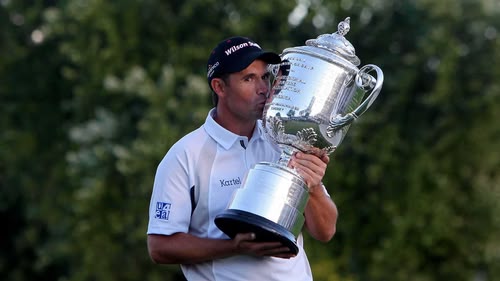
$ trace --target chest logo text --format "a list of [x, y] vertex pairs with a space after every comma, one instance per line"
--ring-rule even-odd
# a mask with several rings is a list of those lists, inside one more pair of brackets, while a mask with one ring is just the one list
[[238, 178], [228, 179], [220, 179], [220, 187], [230, 187], [236, 185], [241, 185], [241, 181], [240, 177], [236, 177]]

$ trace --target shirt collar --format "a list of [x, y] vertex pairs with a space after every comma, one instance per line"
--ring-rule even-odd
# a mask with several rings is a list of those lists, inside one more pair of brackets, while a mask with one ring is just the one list
[[[226, 129], [216, 122], [213, 117], [215, 113], [216, 109], [212, 108], [209, 112], [206, 119], [204, 126], [207, 133], [218, 143], [226, 150], [230, 148], [235, 142], [239, 142], [239, 140], [247, 140], [247, 137], [238, 135]], [[257, 120], [256, 128], [253, 133], [251, 141], [259, 139], [265, 139], [264, 129], [262, 126], [261, 120]]]

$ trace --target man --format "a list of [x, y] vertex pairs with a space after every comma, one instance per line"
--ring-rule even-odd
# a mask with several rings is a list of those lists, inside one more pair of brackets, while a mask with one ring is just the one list
[[[256, 242], [254, 233], [239, 233], [232, 240], [216, 227], [214, 218], [226, 209], [235, 190], [239, 187], [246, 173], [254, 164], [264, 161], [274, 162], [278, 160], [280, 153], [276, 145], [269, 141], [264, 133], [261, 120], [264, 107], [270, 93], [270, 75], [267, 64], [277, 64], [281, 61], [279, 55], [271, 52], [264, 52], [255, 42], [243, 37], [233, 37], [220, 42], [210, 55], [207, 67], [208, 83], [213, 92], [215, 107], [209, 113], [203, 126], [187, 135], [173, 145], [159, 165], [156, 175], [151, 200], [148, 233], [148, 250], [153, 261], [162, 264], [180, 264], [185, 277], [189, 280], [312, 280], [312, 273], [305, 253], [302, 247], [303, 241], [302, 235], [298, 236], [299, 253], [295, 256], [289, 253], [289, 249], [279, 242]], [[304, 179], [310, 190], [310, 197], [305, 210], [305, 228], [315, 239], [326, 242], [334, 235], [337, 216], [337, 209], [321, 182], [329, 160], [328, 155], [321, 158], [309, 154], [297, 153], [290, 162], [289, 166], [295, 168]]]

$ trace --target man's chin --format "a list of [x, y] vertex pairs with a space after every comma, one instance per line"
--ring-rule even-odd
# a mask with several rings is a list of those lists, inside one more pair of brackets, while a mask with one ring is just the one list
[[264, 108], [257, 110], [255, 114], [256, 115], [256, 119], [261, 120], [263, 120], [264, 114]]

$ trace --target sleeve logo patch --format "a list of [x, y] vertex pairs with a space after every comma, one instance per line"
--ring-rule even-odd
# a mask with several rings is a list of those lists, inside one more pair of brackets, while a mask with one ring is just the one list
[[170, 211], [171, 207], [171, 203], [159, 202], [156, 203], [155, 219], [168, 220], [169, 220]]

